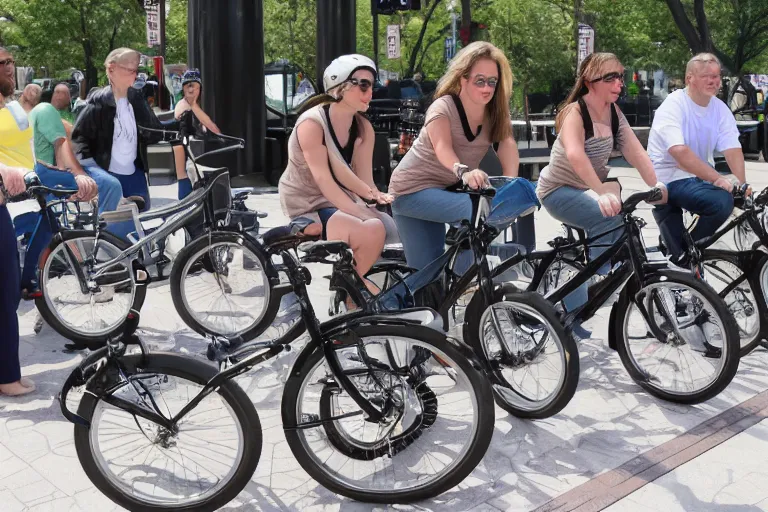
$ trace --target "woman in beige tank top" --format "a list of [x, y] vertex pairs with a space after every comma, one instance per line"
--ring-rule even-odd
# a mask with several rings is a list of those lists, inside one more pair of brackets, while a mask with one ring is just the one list
[[389, 186], [389, 192], [396, 196], [393, 206], [393, 214], [404, 248], [409, 266], [420, 269], [441, 255], [444, 249], [445, 224], [468, 219], [471, 215], [471, 203], [468, 194], [450, 192], [445, 189], [462, 181], [475, 189], [487, 184], [487, 174], [477, 167], [493, 143], [499, 143], [498, 154], [505, 176], [517, 176], [519, 159], [516, 144], [512, 135], [509, 103], [512, 90], [512, 73], [507, 59], [502, 51], [488, 42], [475, 42], [462, 49], [451, 62], [448, 70], [438, 83], [434, 101], [427, 111], [425, 123], [417, 140], [394, 171]]
[[[392, 197], [377, 190], [372, 177], [374, 131], [371, 123], [358, 113], [366, 111], [372, 98], [372, 88], [376, 73], [375, 64], [367, 57], [360, 55], [345, 55], [334, 60], [324, 72], [323, 81], [326, 93], [309, 100], [298, 119], [288, 144], [288, 165], [280, 180], [278, 188], [283, 211], [297, 228], [308, 234], [322, 234], [325, 240], [339, 240], [348, 243], [354, 254], [357, 271], [362, 277], [380, 256], [388, 231], [394, 231], [394, 222], [371, 206], [392, 201]], [[372, 292], [378, 291], [372, 283], [367, 283]]]

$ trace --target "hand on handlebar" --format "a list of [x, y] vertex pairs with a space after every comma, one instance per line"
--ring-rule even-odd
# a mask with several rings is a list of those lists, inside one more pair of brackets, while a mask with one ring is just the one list
[[70, 198], [72, 199], [70, 200], [87, 202], [91, 201], [98, 193], [98, 189], [97, 185], [93, 179], [86, 175], [76, 175], [75, 180], [78, 186], [78, 193]]
[[[2, 184], [4, 188], [11, 197], [19, 195], [26, 191], [26, 187], [24, 177], [29, 170], [21, 168], [9, 167], [0, 170], [0, 177], [2, 180]], [[4, 202], [6, 198], [0, 196], [0, 202]]]
[[726, 177], [722, 176], [712, 183], [715, 186], [723, 189], [730, 193], [733, 193], [735, 186], [732, 180]]
[[476, 169], [466, 173], [462, 176], [462, 180], [465, 185], [475, 190], [486, 188], [490, 186], [488, 179], [488, 175], [483, 171], [479, 169]]
[[666, 204], [668, 200], [668, 190], [665, 184], [661, 182], [659, 182], [653, 187], [660, 190], [662, 194], [661, 200], [653, 201], [649, 201], [649, 204], [656, 205]]
[[604, 217], [612, 217], [617, 215], [621, 212], [622, 206], [621, 200], [612, 192], [602, 193], [598, 198], [598, 203], [600, 210]]
[[377, 190], [374, 193], [374, 198], [378, 204], [384, 205], [387, 204], [391, 204], [394, 200], [394, 196], [390, 194], [381, 192]]

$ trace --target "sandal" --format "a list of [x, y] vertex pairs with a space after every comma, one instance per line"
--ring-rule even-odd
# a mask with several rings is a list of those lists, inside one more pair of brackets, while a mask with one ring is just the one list
[[4, 384], [0, 384], [0, 395], [9, 396], [21, 396], [33, 392], [36, 388], [34, 382], [27, 378], [23, 377], [20, 380], [12, 383]]

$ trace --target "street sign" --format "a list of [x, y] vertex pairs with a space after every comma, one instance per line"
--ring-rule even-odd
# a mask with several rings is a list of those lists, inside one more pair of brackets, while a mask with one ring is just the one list
[[580, 23], [578, 33], [578, 56], [577, 69], [586, 57], [594, 52], [594, 43], [595, 33], [591, 26]]
[[160, 44], [160, 7], [156, 0], [145, 0], [146, 19], [147, 39], [147, 45], [152, 47]]
[[387, 59], [398, 59], [401, 57], [400, 44], [400, 29], [399, 25], [387, 25]]
[[444, 47], [444, 51], [445, 61], [447, 62], [451, 60], [455, 54], [455, 46], [454, 41], [452, 37], [446, 37]]

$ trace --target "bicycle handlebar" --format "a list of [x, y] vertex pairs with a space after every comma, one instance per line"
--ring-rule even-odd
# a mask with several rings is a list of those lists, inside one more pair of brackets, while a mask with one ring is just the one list
[[647, 191], [635, 193], [628, 197], [622, 206], [622, 213], [629, 214], [635, 210], [640, 202], [651, 202], [660, 200], [663, 196], [662, 190], [658, 188], [653, 188]]
[[33, 170], [24, 175], [24, 179], [26, 187], [25, 192], [15, 196], [10, 196], [5, 188], [1, 176], [0, 179], [0, 189], [7, 202], [20, 202], [31, 198], [31, 196], [52, 194], [61, 197], [74, 195], [78, 193], [79, 189], [54, 188], [43, 185], [38, 176]]

